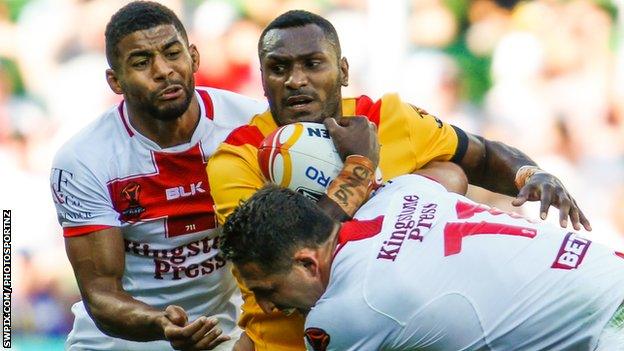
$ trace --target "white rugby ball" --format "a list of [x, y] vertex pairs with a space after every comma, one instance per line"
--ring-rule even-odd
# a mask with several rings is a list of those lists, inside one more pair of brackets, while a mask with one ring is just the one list
[[325, 126], [321, 123], [300, 122], [283, 126], [265, 138], [258, 150], [258, 162], [266, 180], [281, 186], [289, 188], [317, 201], [326, 191], [327, 185], [342, 171], [343, 163]]

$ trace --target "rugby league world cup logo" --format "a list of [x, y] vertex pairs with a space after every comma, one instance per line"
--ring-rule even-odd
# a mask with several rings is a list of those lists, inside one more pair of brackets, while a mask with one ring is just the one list
[[128, 201], [128, 208], [122, 211], [122, 216], [126, 219], [137, 219], [145, 210], [139, 202], [140, 193], [141, 189], [141, 185], [135, 182], [131, 182], [124, 187], [121, 191], [122, 196]]

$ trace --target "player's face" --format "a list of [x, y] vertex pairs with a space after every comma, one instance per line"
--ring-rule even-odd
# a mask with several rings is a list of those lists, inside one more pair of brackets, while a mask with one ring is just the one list
[[160, 120], [172, 120], [178, 118], [188, 109], [194, 93], [194, 74], [197, 70], [199, 62], [199, 56], [194, 45], [188, 45], [186, 41], [173, 25], [160, 25], [144, 30], [140, 30], [126, 36], [118, 43], [119, 57], [119, 70], [116, 74], [117, 81], [129, 107]]
[[348, 81], [348, 65], [346, 59], [338, 57], [335, 47], [327, 40], [322, 29], [316, 25], [310, 24], [305, 26], [270, 30], [263, 39], [260, 59], [263, 87], [273, 115], [278, 125], [282, 126], [291, 123], [304, 121], [311, 122], [320, 122], [329, 117], [339, 117], [341, 113], [341, 86], [346, 86]]
[[324, 291], [324, 287], [318, 278], [310, 275], [309, 270], [299, 264], [294, 264], [291, 270], [284, 273], [266, 274], [260, 269], [258, 265], [252, 263], [237, 267], [241, 274], [246, 285], [254, 294], [259, 305], [266, 314], [276, 310], [279, 310], [288, 315], [298, 310], [302, 315], [306, 315], [322, 295]]

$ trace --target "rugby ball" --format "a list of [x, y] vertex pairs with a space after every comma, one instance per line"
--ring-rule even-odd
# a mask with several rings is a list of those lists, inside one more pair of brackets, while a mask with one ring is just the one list
[[289, 188], [313, 200], [317, 200], [326, 192], [326, 188], [342, 169], [343, 163], [336, 149], [327, 129], [323, 124], [307, 122], [300, 122], [283, 126], [265, 138], [258, 149], [258, 160], [260, 168], [266, 180], [281, 186]]

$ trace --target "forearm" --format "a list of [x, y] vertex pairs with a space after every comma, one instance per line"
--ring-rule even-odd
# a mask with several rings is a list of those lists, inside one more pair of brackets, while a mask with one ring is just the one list
[[[518, 192], [514, 181], [516, 173], [521, 166], [528, 165], [536, 165], [536, 163], [525, 154], [517, 149], [500, 142], [490, 141], [480, 137], [471, 136], [471, 143], [477, 139], [476, 142], [481, 144], [481, 152], [472, 152], [473, 157], [467, 156], [462, 162], [462, 168], [464, 168], [470, 184], [476, 185], [495, 192], [511, 196], [516, 196]], [[469, 145], [470, 148], [475, 146]]]
[[90, 314], [101, 331], [110, 336], [136, 341], [143, 341], [160, 340], [164, 339], [163, 321], [166, 317], [164, 312], [135, 299], [130, 295], [123, 291], [112, 291], [94, 292], [90, 293], [88, 298], [85, 298], [85, 302]]
[[325, 194], [318, 200], [317, 204], [326, 214], [336, 221], [343, 222], [349, 220], [350, 218], [341, 207], [326, 194]]
[[69, 237], [65, 239], [67, 253], [75, 275], [85, 307], [100, 330], [108, 335], [130, 340], [141, 341], [164, 339], [163, 325], [165, 313], [161, 311], [135, 299], [123, 289], [122, 280], [125, 268], [124, 240], [119, 228], [112, 227], [81, 236]]
[[368, 158], [357, 155], [351, 155], [346, 158], [342, 171], [334, 179], [326, 190], [326, 194], [319, 200], [317, 204], [327, 214], [335, 220], [340, 221], [345, 221], [351, 218], [357, 210], [368, 198], [375, 185], [375, 166]]

